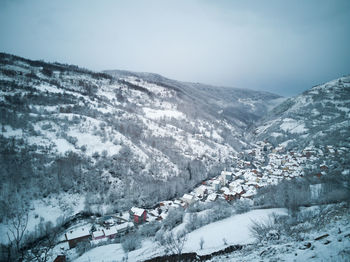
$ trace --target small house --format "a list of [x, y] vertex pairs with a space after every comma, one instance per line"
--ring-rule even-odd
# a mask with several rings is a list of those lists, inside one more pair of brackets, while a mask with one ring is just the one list
[[146, 210], [141, 208], [133, 207], [130, 211], [130, 216], [131, 216], [134, 223], [139, 224], [145, 222], [147, 218], [147, 212]]
[[125, 223], [118, 225], [115, 227], [119, 235], [122, 235], [126, 233], [135, 226], [132, 224], [134, 223], [128, 222], [126, 223]]
[[70, 230], [69, 232], [65, 233], [65, 237], [67, 242], [68, 242], [69, 246], [70, 249], [76, 247], [76, 245], [80, 242], [86, 241], [90, 239], [91, 236], [89, 230], [85, 228], [81, 228], [74, 230]]
[[200, 186], [199, 187], [195, 189], [196, 195], [202, 198], [202, 196], [203, 198], [206, 193], [207, 195], [207, 190], [206, 186], [202, 185]]
[[216, 193], [212, 193], [210, 194], [209, 194], [207, 198], [208, 200], [213, 202], [214, 201], [217, 199], [217, 194]]
[[224, 197], [226, 201], [231, 201], [235, 199], [236, 199], [236, 195], [235, 195], [231, 192], [229, 193], [224, 193]]
[[219, 180], [215, 180], [214, 182], [213, 180], [213, 187], [215, 191], [219, 191], [221, 187], [221, 182]]
[[223, 187], [221, 190], [225, 199], [228, 201], [230, 201], [234, 199], [234, 193], [230, 191], [230, 189], [226, 187]]
[[112, 239], [116, 237], [118, 233], [116, 226], [114, 226], [109, 228], [103, 229], [103, 232], [105, 236], [106, 237], [110, 239]]
[[223, 171], [222, 170], [221, 175], [223, 179], [224, 184], [226, 184], [230, 182], [231, 180], [232, 182], [232, 172], [227, 171]]
[[184, 194], [182, 198], [180, 199], [183, 201], [188, 205], [189, 205], [195, 202], [194, 196], [189, 194]]

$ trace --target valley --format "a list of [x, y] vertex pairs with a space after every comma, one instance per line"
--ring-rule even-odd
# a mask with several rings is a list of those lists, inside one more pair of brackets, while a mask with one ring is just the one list
[[[112, 70], [96, 72], [70, 65], [30, 60], [1, 52], [0, 57], [1, 171], [1, 214], [0, 226], [1, 258], [21, 257], [26, 261], [50, 261], [62, 254], [69, 261], [142, 261], [153, 257], [190, 252], [206, 255], [222, 250], [231, 245], [243, 245], [243, 251], [230, 253], [232, 261], [249, 253], [249, 259], [265, 258], [267, 245], [274, 245], [274, 253], [269, 253], [270, 258], [277, 258], [289, 243], [298, 243], [318, 235], [322, 228], [307, 228], [307, 220], [316, 221], [315, 214], [327, 216], [323, 226], [330, 232], [329, 248], [341, 253], [345, 262], [350, 254], [344, 243], [349, 243], [347, 218], [349, 212], [350, 132], [350, 77], [346, 76], [312, 88], [297, 96], [289, 99], [265, 92], [176, 81], [154, 74]], [[335, 245], [337, 231], [330, 225], [334, 222], [340, 228], [341, 244]], [[323, 247], [311, 244], [324, 251], [324, 257], [337, 256]], [[259, 251], [250, 252], [256, 240], [260, 242]], [[225, 235], [225, 228], [234, 224], [231, 235]], [[223, 261], [227, 258], [217, 255], [211, 261]], [[308, 233], [302, 236], [297, 227], [304, 228]], [[241, 237], [233, 236], [242, 226]], [[19, 228], [22, 235], [10, 234]], [[255, 224], [258, 232], [251, 236]]]

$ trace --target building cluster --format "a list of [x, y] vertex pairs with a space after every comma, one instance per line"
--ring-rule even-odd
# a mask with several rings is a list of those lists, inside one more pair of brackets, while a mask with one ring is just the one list
[[[81, 228], [67, 232], [65, 238], [71, 248], [75, 247], [80, 241], [94, 241], [104, 239], [111, 239], [120, 236], [133, 229], [135, 225], [157, 220], [164, 220], [168, 214], [168, 211], [172, 208], [186, 208], [190, 205], [198, 201], [207, 202], [213, 202], [219, 199], [224, 199], [227, 201], [233, 201], [239, 199], [252, 199], [259, 188], [272, 184], [276, 184], [283, 179], [291, 179], [305, 175], [303, 169], [310, 163], [314, 163], [316, 159], [328, 154], [333, 155], [348, 150], [345, 148], [336, 149], [332, 146], [327, 146], [321, 149], [312, 147], [308, 147], [301, 151], [296, 152], [292, 151], [287, 152], [285, 148], [280, 146], [275, 148], [267, 142], [259, 141], [255, 148], [243, 152], [238, 156], [234, 158], [234, 163], [230, 170], [224, 170], [217, 176], [208, 180], [204, 181], [191, 192], [184, 194], [181, 198], [167, 201], [162, 201], [153, 209], [146, 209], [135, 207], [131, 208], [129, 212], [129, 217], [125, 218], [118, 218], [111, 216], [104, 217], [99, 224], [99, 227], [92, 230]], [[325, 163], [319, 166], [320, 172], [317, 176], [325, 175], [329, 168]]]

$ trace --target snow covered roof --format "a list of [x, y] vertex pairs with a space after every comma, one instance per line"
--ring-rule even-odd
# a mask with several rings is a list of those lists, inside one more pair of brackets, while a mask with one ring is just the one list
[[118, 232], [125, 230], [126, 228], [130, 228], [134, 226], [133, 223], [129, 222], [127, 222], [116, 226], [115, 227]]
[[95, 231], [92, 233], [94, 239], [95, 238], [104, 236], [104, 232], [102, 231]]
[[255, 195], [256, 191], [255, 191], [252, 189], [248, 189], [247, 192], [242, 195], [244, 197], [250, 197], [254, 195]]
[[191, 200], [195, 197], [192, 195], [188, 194], [184, 194], [183, 197], [183, 199], [187, 200]]
[[231, 187], [230, 185], [233, 194], [240, 193], [244, 190], [243, 189], [241, 185], [235, 185]]
[[199, 186], [199, 187], [195, 189], [195, 192], [198, 194], [204, 194], [204, 193], [206, 190], [207, 189], [206, 186], [203, 185]]
[[209, 197], [207, 199], [211, 201], [213, 201], [217, 198], [217, 194], [215, 193], [213, 193], [207, 196]]
[[134, 207], [132, 207], [131, 210], [132, 213], [137, 216], [142, 216], [142, 215], [145, 211], [145, 209]]
[[174, 204], [181, 205], [182, 202], [180, 200], [176, 199], [175, 201], [174, 199]]
[[117, 232], [118, 232], [116, 227], [114, 225], [113, 227], [105, 229], [103, 229], [105, 236], [108, 236], [117, 234]]
[[230, 190], [228, 189], [230, 188], [224, 187], [220, 190], [222, 190], [224, 194], [232, 194]]
[[73, 230], [70, 230], [70, 231], [66, 233], [66, 236], [67, 240], [70, 240], [83, 237], [91, 235], [90, 234], [90, 233], [88, 229], [83, 227]]
[[225, 176], [228, 175], [232, 175], [232, 172], [227, 171], [223, 171], [222, 170], [221, 175]]

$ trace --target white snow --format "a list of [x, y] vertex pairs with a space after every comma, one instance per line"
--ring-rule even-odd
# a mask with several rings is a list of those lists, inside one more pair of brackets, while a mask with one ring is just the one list
[[296, 120], [289, 118], [285, 118], [280, 126], [280, 127], [283, 131], [292, 133], [293, 134], [300, 134], [305, 132], [309, 130], [305, 128], [305, 124], [301, 122], [299, 124]]
[[[36, 231], [42, 217], [44, 223], [51, 222], [55, 225], [58, 219], [73, 215], [83, 210], [84, 206], [84, 197], [78, 194], [73, 194], [63, 193], [54, 197], [50, 197], [46, 199], [32, 201], [32, 204], [29, 213], [28, 218], [27, 233]], [[1, 223], [0, 226], [0, 243], [7, 243], [8, 241], [6, 236], [6, 232], [8, 232], [8, 225]]]
[[23, 135], [23, 130], [21, 129], [14, 129], [10, 126], [8, 125], [2, 126], [4, 125], [0, 125], [0, 129], [4, 129], [4, 131], [1, 131], [1, 133], [5, 138], [14, 137], [22, 137]]
[[181, 112], [173, 110], [158, 110], [150, 108], [143, 108], [143, 110], [145, 114], [146, 117], [150, 119], [159, 119], [163, 117], [173, 118], [182, 119], [186, 119], [186, 116]]
[[131, 210], [131, 212], [137, 216], [142, 216], [142, 215], [145, 211], [145, 209], [134, 207], [132, 207]]
[[63, 94], [64, 92], [63, 90], [58, 88], [54, 86], [46, 85], [42, 84], [37, 86], [36, 85], [32, 86], [34, 87], [42, 92], [56, 93], [60, 93]]
[[[223, 238], [225, 238], [228, 245], [235, 244], [244, 244], [253, 243], [254, 239], [251, 235], [249, 229], [250, 225], [252, 225], [252, 220], [266, 220], [270, 214], [275, 213], [284, 215], [288, 213], [286, 209], [262, 209], [260, 210], [255, 210], [242, 214], [233, 216], [223, 220], [212, 223], [196, 230], [188, 234], [188, 238], [185, 244], [183, 252], [196, 252], [200, 254], [207, 254], [228, 247], [224, 245]], [[75, 260], [75, 262], [100, 261], [108, 262], [117, 261], [122, 261], [126, 254], [124, 253], [120, 244], [112, 244], [104, 246], [97, 247], [87, 252]], [[149, 258], [161, 255], [164, 255], [164, 251], [158, 246], [152, 238], [142, 240], [142, 247], [128, 254], [129, 261], [142, 261]], [[201, 237], [205, 240], [203, 250], [200, 250], [199, 242]], [[178, 227], [173, 230], [178, 231]]]
[[82, 237], [89, 236], [90, 234], [89, 229], [83, 226], [84, 227], [81, 227], [68, 231], [66, 234], [67, 239], [69, 240]]

